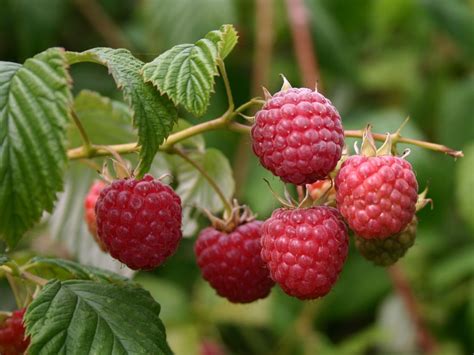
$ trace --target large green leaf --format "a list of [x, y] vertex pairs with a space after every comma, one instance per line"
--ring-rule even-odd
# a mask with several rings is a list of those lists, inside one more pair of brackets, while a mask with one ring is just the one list
[[[74, 104], [74, 109], [92, 142], [96, 144], [110, 144], [127, 143], [137, 139], [130, 124], [132, 121], [132, 112], [128, 106], [122, 102], [105, 97], [96, 92], [87, 90], [83, 90], [75, 97]], [[71, 125], [69, 133], [70, 146], [77, 146], [82, 144], [81, 138], [78, 131], [74, 125]]]
[[184, 44], [178, 45], [165, 52], [143, 67], [142, 71], [145, 81], [153, 83], [162, 93], [166, 93], [176, 105], [181, 104], [190, 112], [199, 116], [205, 113], [214, 87], [214, 76], [218, 75], [217, 63], [228, 55], [237, 42], [237, 34], [232, 25], [223, 25], [219, 30], [211, 31], [202, 39], [193, 44]]
[[131, 281], [127, 278], [112, 272], [95, 267], [83, 265], [73, 261], [61, 259], [42, 257], [39, 256], [32, 259], [23, 267], [32, 273], [47, 279], [52, 279], [67, 280], [72, 279], [89, 280], [98, 282], [115, 283], [121, 284], [129, 282]]
[[4, 239], [10, 247], [15, 246], [22, 234], [38, 221], [44, 210], [50, 211], [56, 199], [56, 193], [63, 187], [63, 175], [66, 162], [66, 128], [68, 121], [68, 111], [71, 103], [70, 86], [71, 81], [66, 67], [67, 63], [62, 49], [53, 48], [39, 54], [25, 62], [23, 66], [8, 62], [0, 62], [0, 218], [0, 237]]
[[168, 135], [177, 119], [177, 111], [170, 100], [165, 96], [156, 91], [151, 84], [144, 83], [140, 73], [144, 63], [134, 57], [127, 49], [96, 48], [80, 53], [72, 52], [68, 52], [67, 56], [71, 64], [82, 62], [93, 62], [107, 66], [116, 83], [118, 88], [122, 90], [125, 99], [133, 111], [133, 121], [134, 125], [138, 130], [138, 143], [141, 147], [140, 154], [141, 160], [138, 170], [138, 176], [141, 176], [148, 171], [154, 157], [160, 146]]
[[31, 344], [28, 350], [29, 355], [44, 354], [99, 354], [103, 355], [112, 354], [171, 354], [166, 338], [165, 329], [159, 317], [160, 305], [154, 301], [150, 294], [142, 289], [134, 287], [75, 280], [61, 282], [56, 279], [47, 284], [35, 300], [31, 303], [25, 316], [27, 332], [31, 337]]

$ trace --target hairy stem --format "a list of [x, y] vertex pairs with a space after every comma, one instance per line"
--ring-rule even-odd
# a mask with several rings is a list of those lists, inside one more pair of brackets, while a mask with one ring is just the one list
[[1, 265], [0, 269], [4, 271], [8, 274], [12, 276], [17, 276], [25, 280], [31, 281], [32, 282], [40, 286], [45, 286], [48, 282], [48, 280], [44, 279], [29, 272], [22, 270], [16, 271], [11, 268], [11, 267], [5, 265]]
[[170, 152], [179, 156], [194, 167], [207, 181], [216, 193], [222, 202], [225, 209], [227, 215], [230, 216], [232, 213], [232, 205], [227, 199], [222, 191], [213, 178], [206, 172], [204, 168], [191, 158], [184, 152], [177, 148], [173, 148]]
[[[225, 87], [226, 92], [228, 100], [228, 112], [233, 112], [234, 110], [234, 104], [232, 92], [226, 70], [224, 62], [221, 58], [218, 61], [219, 72], [220, 71]], [[227, 119], [229, 120], [233, 117], [229, 117]]]
[[94, 149], [92, 144], [79, 118], [74, 110], [71, 110], [71, 115], [76, 126], [79, 132], [83, 142], [83, 144], [82, 148], [87, 156], [88, 156], [92, 153]]

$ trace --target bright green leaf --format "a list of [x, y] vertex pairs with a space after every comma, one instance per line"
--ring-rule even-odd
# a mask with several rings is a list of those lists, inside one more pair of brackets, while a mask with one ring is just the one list
[[26, 321], [27, 332], [31, 337], [31, 343], [28, 351], [29, 355], [46, 354], [99, 354], [103, 355], [114, 354], [171, 354], [167, 341], [164, 327], [159, 317], [160, 305], [154, 301], [150, 294], [142, 289], [134, 287], [75, 280], [61, 282], [55, 279], [47, 284], [38, 296], [29, 306], [25, 317]]
[[28, 271], [34, 274], [47, 279], [54, 279], [65, 280], [72, 279], [89, 280], [98, 282], [115, 283], [121, 284], [130, 282], [130, 280], [113, 272], [90, 266], [83, 265], [73, 261], [61, 259], [41, 257], [34, 257], [28, 264], [24, 266]]
[[126, 101], [130, 106], [133, 111], [133, 121], [134, 125], [138, 130], [138, 143], [141, 147], [140, 153], [141, 161], [137, 171], [139, 177], [148, 171], [155, 155], [159, 147], [170, 133], [173, 126], [177, 119], [177, 111], [170, 100], [165, 96], [156, 91], [151, 84], [144, 83], [140, 73], [144, 63], [134, 57], [127, 49], [96, 48], [82, 53], [68, 52], [67, 55], [68, 59], [71, 64], [82, 62], [91, 62], [107, 66], [116, 83], [118, 88], [122, 90]]
[[202, 39], [193, 44], [184, 44], [178, 45], [165, 52], [143, 67], [142, 73], [146, 82], [150, 82], [158, 88], [162, 93], [166, 93], [176, 105], [181, 104], [190, 112], [200, 116], [204, 114], [209, 104], [211, 94], [214, 88], [214, 76], [218, 75], [217, 63], [228, 55], [237, 42], [237, 34], [232, 25], [223, 25], [220, 30], [211, 31]]
[[0, 62], [0, 211], [0, 235], [6, 242], [9, 247], [15, 246], [21, 236], [39, 220], [44, 210], [51, 211], [56, 199], [56, 193], [62, 189], [64, 168], [66, 164], [66, 129], [68, 121], [68, 111], [71, 103], [70, 86], [71, 80], [67, 71], [67, 65], [63, 50], [56, 48], [52, 48], [29, 59], [23, 65], [7, 62]]

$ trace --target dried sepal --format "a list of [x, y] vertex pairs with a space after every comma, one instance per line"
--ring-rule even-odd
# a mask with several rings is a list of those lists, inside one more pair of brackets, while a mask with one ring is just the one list
[[368, 124], [364, 130], [362, 142], [360, 154], [364, 156], [372, 157], [376, 156], [377, 152], [376, 145], [375, 147], [375, 142], [372, 135], [371, 128], [372, 128], [370, 124]]
[[282, 74], [279, 75], [282, 77], [283, 83], [280, 91], [286, 91], [292, 88], [291, 84], [289, 82], [286, 77]]

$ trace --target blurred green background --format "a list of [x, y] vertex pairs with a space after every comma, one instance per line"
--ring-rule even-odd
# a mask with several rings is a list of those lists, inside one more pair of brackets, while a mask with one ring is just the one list
[[[429, 185], [429, 195], [434, 201], [434, 209], [426, 208], [419, 215], [420, 222], [415, 245], [398, 264], [416, 296], [419, 314], [435, 340], [438, 354], [472, 354], [474, 346], [474, 1], [449, 0], [307, 0], [305, 4], [320, 74], [320, 88], [340, 111], [346, 129], [360, 129], [370, 122], [376, 132], [394, 131], [408, 115], [412, 118], [402, 134], [444, 144], [464, 151], [465, 158], [458, 160], [414, 147], [408, 159], [415, 167], [421, 189]], [[346, 265], [333, 291], [322, 300], [304, 303], [286, 296], [276, 286], [268, 299], [245, 306], [233, 305], [215, 295], [213, 290], [201, 280], [192, 251], [194, 236], [183, 241], [178, 253], [156, 271], [133, 276], [162, 304], [162, 315], [171, 345], [177, 354], [198, 354], [203, 341], [218, 343], [229, 354], [414, 354], [424, 351], [417, 346], [417, 332], [413, 318], [385, 270], [366, 262], [352, 247]], [[260, 93], [254, 90], [264, 84], [273, 93], [282, 85], [278, 73], [284, 73], [295, 87], [305, 82], [297, 63], [287, 9], [289, 1], [279, 0], [95, 0], [0, 0], [0, 60], [20, 62], [53, 45], [79, 51], [99, 46], [126, 47], [141, 60], [148, 62], [173, 45], [193, 42], [225, 23], [234, 24], [239, 32], [240, 42], [226, 61], [235, 100], [239, 104]], [[66, 256], [128, 274], [127, 270], [114, 264], [92, 246], [82, 221], [81, 203], [95, 172], [73, 163], [65, 193], [55, 214], [30, 234], [16, 254], [18, 258], [31, 253]], [[277, 187], [278, 181], [261, 168], [252, 154], [248, 141], [236, 134], [221, 131], [205, 134], [206, 146], [221, 149], [235, 170], [237, 196], [264, 219], [278, 206], [262, 179], [266, 177]], [[105, 69], [91, 64], [72, 67], [75, 94], [86, 88], [117, 100], [122, 99]], [[129, 142], [133, 139], [118, 112], [110, 130], [90, 125], [90, 134], [107, 143]], [[216, 91], [209, 111], [204, 118], [183, 117], [193, 122], [218, 116], [226, 110], [226, 99], [221, 81], [217, 79]], [[5, 284], [1, 282], [0, 309], [14, 306]], [[255, 40], [263, 32], [273, 37], [271, 51]], [[159, 155], [155, 171], [167, 170], [172, 162]], [[206, 225], [204, 218], [190, 218], [190, 222]], [[114, 101], [117, 112], [128, 111], [119, 103]], [[231, 194], [233, 182], [223, 182]], [[90, 120], [103, 120], [99, 113]]]

